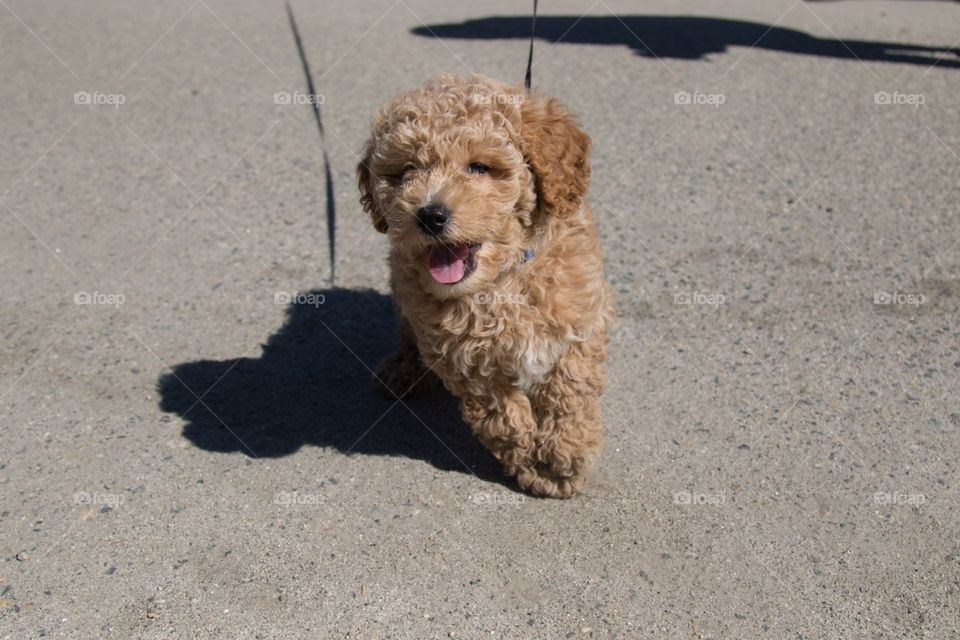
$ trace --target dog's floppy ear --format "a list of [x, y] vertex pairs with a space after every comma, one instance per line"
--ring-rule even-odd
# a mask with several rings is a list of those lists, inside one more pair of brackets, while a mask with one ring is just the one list
[[370, 164], [373, 146], [370, 140], [363, 149], [363, 158], [357, 166], [357, 182], [360, 194], [360, 202], [364, 210], [371, 215], [374, 228], [381, 233], [386, 233], [388, 229], [387, 222], [381, 211], [373, 193], [373, 175], [370, 169]]
[[521, 137], [524, 157], [535, 175], [538, 208], [542, 214], [564, 217], [576, 214], [585, 198], [589, 184], [590, 170], [588, 156], [591, 140], [577, 125], [571, 112], [554, 99], [535, 94], [526, 96], [521, 105]]

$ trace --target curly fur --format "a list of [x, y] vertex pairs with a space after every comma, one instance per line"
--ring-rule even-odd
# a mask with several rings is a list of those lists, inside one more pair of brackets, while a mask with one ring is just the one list
[[[593, 214], [585, 202], [589, 181], [589, 137], [578, 128], [570, 112], [553, 99], [483, 77], [442, 76], [393, 99], [378, 111], [357, 172], [361, 202], [377, 230], [389, 235], [391, 284], [400, 321], [399, 350], [380, 364], [377, 379], [398, 398], [430, 386], [435, 376], [460, 400], [463, 416], [475, 433], [525, 489], [542, 496], [569, 497], [580, 490], [601, 446], [601, 419], [598, 400], [603, 390], [607, 331], [613, 315]], [[456, 284], [441, 284], [429, 275], [428, 254], [439, 242], [446, 246], [478, 244], [472, 273]], [[419, 229], [415, 218], [419, 208], [439, 202], [451, 211], [450, 223], [439, 238]], [[490, 169], [478, 176], [467, 168], [478, 161]], [[525, 263], [524, 250], [532, 248], [536, 257]]]

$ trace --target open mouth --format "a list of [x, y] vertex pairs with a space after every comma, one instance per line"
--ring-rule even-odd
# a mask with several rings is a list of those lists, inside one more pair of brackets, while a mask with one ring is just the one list
[[428, 259], [428, 267], [431, 275], [436, 282], [447, 285], [452, 285], [460, 282], [466, 278], [472, 273], [476, 266], [475, 256], [481, 244], [451, 245], [436, 244], [432, 247]]

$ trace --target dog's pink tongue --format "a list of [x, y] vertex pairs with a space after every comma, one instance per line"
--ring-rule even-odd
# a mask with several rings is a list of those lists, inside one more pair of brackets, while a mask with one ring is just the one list
[[466, 264], [469, 254], [469, 246], [453, 247], [438, 245], [431, 250], [428, 262], [429, 269], [432, 276], [436, 281], [442, 284], [453, 284], [462, 280], [465, 274]]

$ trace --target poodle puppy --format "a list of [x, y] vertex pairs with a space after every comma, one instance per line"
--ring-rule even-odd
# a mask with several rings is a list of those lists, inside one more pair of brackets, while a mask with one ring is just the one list
[[603, 389], [608, 326], [614, 316], [594, 219], [585, 201], [590, 173], [588, 158], [590, 138], [579, 129], [570, 112], [553, 99], [481, 76], [464, 78], [445, 74], [389, 101], [377, 113], [357, 171], [360, 199], [376, 230], [388, 235], [392, 291], [399, 319], [399, 348], [379, 365], [375, 378], [398, 398], [430, 387], [436, 377], [459, 399], [463, 418], [522, 488], [537, 495], [567, 498], [579, 492], [601, 447], [602, 431], [598, 401]]

